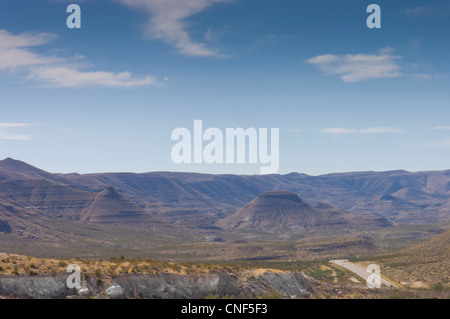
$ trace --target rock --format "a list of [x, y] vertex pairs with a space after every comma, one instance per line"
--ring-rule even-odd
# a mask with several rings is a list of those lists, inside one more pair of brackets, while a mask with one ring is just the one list
[[121, 286], [117, 284], [113, 284], [113, 285], [109, 287], [106, 291], [106, 294], [111, 298], [115, 298], [119, 297], [123, 295], [123, 290]]
[[54, 277], [38, 277], [34, 276], [22, 277], [10, 277], [0, 278], [0, 295], [7, 296], [12, 295], [21, 298], [44, 299], [62, 299], [74, 292], [66, 287], [66, 276], [61, 275]]
[[89, 288], [85, 287], [83, 287], [78, 290], [78, 295], [81, 296], [88, 295], [89, 293]]

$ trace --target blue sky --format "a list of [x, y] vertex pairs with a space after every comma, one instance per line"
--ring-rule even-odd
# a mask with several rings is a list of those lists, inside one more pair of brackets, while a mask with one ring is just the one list
[[[170, 155], [174, 142], [170, 140], [171, 132], [178, 127], [193, 128], [194, 119], [202, 119], [204, 127], [231, 128], [280, 128], [280, 173], [301, 172], [314, 175], [347, 171], [404, 169], [412, 171], [449, 169], [450, 149], [450, 5], [449, 1], [379, 0], [304, 1], [244, 0], [71, 0], [2, 0], [0, 10], [0, 158], [12, 157], [53, 172], [89, 172], [126, 171], [141, 172], [167, 170], [218, 173], [257, 174], [261, 165], [247, 164], [173, 164]], [[76, 2], [82, 9], [82, 29], [67, 29], [66, 6]], [[381, 6], [382, 29], [368, 29], [366, 8], [372, 2]]]

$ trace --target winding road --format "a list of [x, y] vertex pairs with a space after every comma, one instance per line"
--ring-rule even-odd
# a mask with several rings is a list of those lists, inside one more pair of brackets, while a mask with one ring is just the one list
[[[330, 260], [330, 262], [345, 268], [353, 272], [365, 280], [371, 275], [371, 273], [366, 271], [366, 269], [362, 267], [347, 260], [341, 259], [343, 260]], [[383, 278], [381, 278], [381, 283], [386, 286], [389, 287], [393, 287], [398, 288], [398, 286], [388, 281]]]

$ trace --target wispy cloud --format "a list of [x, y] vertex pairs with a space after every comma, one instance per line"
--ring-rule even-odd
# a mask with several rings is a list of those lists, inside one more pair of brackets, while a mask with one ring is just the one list
[[28, 34], [14, 35], [4, 30], [0, 30], [0, 70], [12, 70], [23, 67], [48, 64], [57, 62], [57, 59], [53, 57], [44, 56], [31, 52], [29, 48], [42, 45], [47, 43], [56, 37], [55, 35], [46, 33], [36, 34]]
[[403, 9], [402, 12], [403, 13], [410, 18], [437, 19], [447, 18], [450, 14], [450, 4], [446, 1], [441, 1], [435, 2], [428, 1], [431, 2], [426, 5], [410, 7]]
[[448, 129], [450, 132], [450, 126], [439, 126], [431, 128], [434, 130], [443, 130], [447, 131]]
[[433, 10], [431, 7], [421, 6], [415, 6], [417, 7], [407, 8], [404, 11], [407, 15], [416, 17], [421, 16], [427, 15], [433, 12]]
[[131, 87], [151, 85], [155, 83], [156, 79], [154, 77], [148, 76], [141, 78], [134, 78], [130, 72], [115, 73], [98, 71], [82, 72], [72, 68], [62, 67], [48, 67], [44, 68], [37, 68], [32, 70], [29, 79], [46, 81], [47, 83], [64, 87], [78, 87], [94, 85], [110, 87]]
[[375, 134], [394, 133], [399, 133], [402, 131], [398, 129], [390, 127], [370, 127], [372, 128], [362, 129], [357, 132], [359, 132], [363, 134]]
[[439, 73], [430, 74], [424, 73], [415, 73], [417, 74], [412, 74], [411, 76], [414, 81], [423, 81], [438, 80], [445, 79], [447, 76], [443, 74]]
[[388, 127], [371, 127], [369, 128], [362, 129], [346, 128], [325, 128], [320, 130], [321, 133], [328, 134], [338, 135], [353, 134], [379, 134], [398, 133], [402, 132], [402, 131], [396, 128]]
[[340, 55], [328, 54], [316, 56], [306, 60], [307, 63], [315, 65], [324, 73], [330, 75], [338, 75], [345, 82], [358, 82], [372, 79], [389, 78], [400, 76], [399, 67], [395, 61], [401, 57], [391, 55], [393, 49], [389, 48], [383, 48], [379, 54], [354, 54]]
[[31, 139], [31, 135], [24, 134], [21, 130], [23, 128], [31, 126], [31, 124], [23, 123], [0, 123], [0, 139], [3, 140], [17, 140], [26, 141]]
[[341, 128], [325, 128], [320, 130], [321, 133], [330, 134], [337, 134], [335, 135], [348, 134], [355, 133], [356, 131], [355, 129]]
[[144, 10], [149, 14], [149, 18], [144, 28], [144, 32], [148, 37], [162, 40], [172, 45], [178, 49], [180, 53], [190, 56], [205, 57], [226, 57], [222, 54], [216, 49], [210, 48], [206, 44], [195, 41], [191, 38], [187, 30], [187, 25], [185, 20], [191, 16], [202, 11], [216, 3], [234, 1], [232, 0], [120, 0], [120, 2], [129, 7]]
[[56, 38], [56, 35], [47, 33], [33, 34], [28, 33], [16, 35], [12, 34], [5, 30], [0, 30], [0, 72], [13, 72], [26, 73], [26, 79], [36, 80], [56, 86], [71, 87], [94, 86], [123, 87], [132, 87], [156, 84], [155, 78], [150, 76], [138, 77], [134, 76], [129, 72], [114, 73], [103, 71], [84, 71], [79, 64], [70, 63], [69, 59], [43, 54], [39, 54], [32, 51], [32, 47], [35, 47], [47, 44], [52, 40]]

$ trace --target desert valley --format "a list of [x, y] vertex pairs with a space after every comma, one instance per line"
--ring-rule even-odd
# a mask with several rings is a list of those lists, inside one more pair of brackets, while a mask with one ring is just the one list
[[[26, 163], [8, 158], [0, 162], [0, 260], [0, 294], [5, 295], [20, 295], [21, 290], [4, 280], [22, 281], [30, 277], [54, 278], [65, 275], [64, 267], [75, 260], [84, 266], [86, 278], [91, 278], [94, 292], [98, 287], [96, 282], [125, 281], [123, 285], [130, 286], [129, 281], [151, 274], [163, 282], [176, 281], [180, 285], [179, 294], [140, 292], [142, 297], [234, 296], [346, 297], [358, 296], [383, 297], [396, 295], [435, 294], [448, 296], [449, 288], [450, 171], [441, 171], [412, 173], [404, 171], [347, 173], [312, 176], [296, 173], [284, 175], [216, 175], [168, 172], [144, 173], [54, 174], [41, 170]], [[330, 263], [331, 259], [348, 259], [364, 267], [374, 262], [382, 266], [382, 274], [396, 284], [397, 290], [368, 291], [363, 280], [348, 270]], [[182, 293], [188, 284], [173, 278], [190, 275], [217, 281], [214, 289], [192, 288], [196, 292]], [[288, 281], [297, 282], [301, 293], [290, 292], [282, 283]], [[221, 287], [224, 282], [234, 283], [234, 289]], [[129, 298], [140, 294], [130, 288]], [[100, 290], [94, 295], [101, 296]]]

